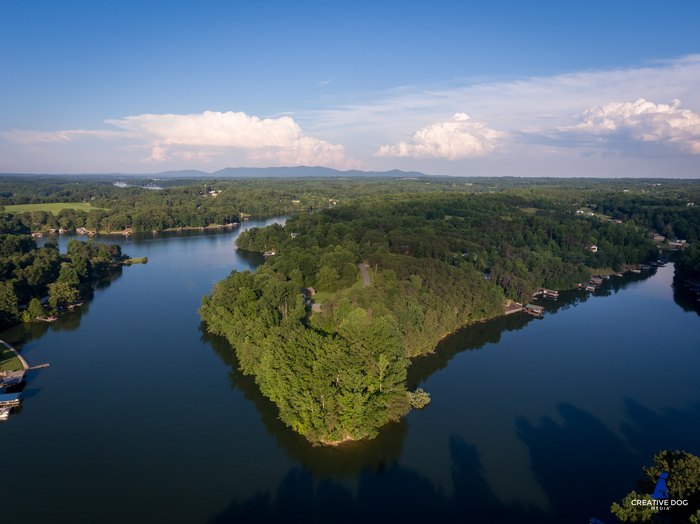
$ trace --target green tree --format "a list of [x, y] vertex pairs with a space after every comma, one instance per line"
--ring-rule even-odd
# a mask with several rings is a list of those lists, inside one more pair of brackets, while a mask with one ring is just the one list
[[27, 308], [27, 312], [30, 320], [35, 320], [35, 319], [44, 315], [44, 308], [38, 298], [32, 298]]
[[49, 304], [53, 310], [57, 310], [68, 305], [76, 302], [79, 297], [79, 293], [76, 287], [66, 282], [56, 282], [48, 285], [49, 297]]
[[7, 282], [0, 282], [0, 326], [7, 327], [19, 321], [20, 315], [19, 305], [14, 283], [6, 281]]

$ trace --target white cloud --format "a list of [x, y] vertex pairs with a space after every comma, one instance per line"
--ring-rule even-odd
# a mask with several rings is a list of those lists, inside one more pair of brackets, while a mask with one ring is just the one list
[[496, 149], [498, 140], [506, 134], [487, 127], [484, 123], [470, 121], [470, 117], [464, 113], [456, 113], [450, 120], [435, 123], [417, 130], [409, 141], [401, 141], [393, 145], [382, 145], [375, 154], [379, 156], [390, 156], [424, 158], [443, 158], [451, 160], [489, 156]]
[[[592, 107], [605, 105], [613, 100], [635, 100], [639, 98], [661, 101], [681, 99], [687, 108], [700, 113], [700, 91], [696, 87], [700, 82], [700, 54], [656, 62], [642, 67], [578, 71], [563, 74], [506, 79], [469, 79], [447, 85], [407, 86], [376, 93], [358, 95], [353, 102], [338, 103], [333, 107], [297, 115], [297, 121], [311, 133], [321, 133], [330, 140], [340, 141], [353, 150], [376, 151], [376, 144], [395, 143], [405, 139], [406, 129], [418, 129], [430, 122], [444, 121], [444, 116], [466, 107], [473, 121], [487, 122], [490, 127], [507, 132], [540, 131], [575, 124], [572, 117]], [[518, 144], [514, 135], [509, 141], [508, 152]]]
[[640, 97], [635, 102], [613, 102], [591, 108], [585, 111], [576, 125], [563, 127], [558, 130], [560, 135], [585, 138], [586, 135], [600, 139], [603, 146], [612, 142], [618, 144], [627, 140], [671, 146], [680, 151], [693, 154], [700, 154], [700, 115], [688, 109], [681, 109], [679, 100], [675, 100], [670, 104], [656, 104]]
[[241, 112], [226, 112], [207, 111], [197, 114], [143, 114], [105, 121], [119, 130], [64, 130], [52, 132], [18, 131], [4, 132], [3, 136], [15, 142], [25, 144], [75, 141], [83, 137], [120, 138], [134, 146], [148, 149], [149, 153], [145, 161], [159, 163], [174, 159], [193, 161], [206, 161], [225, 154], [232, 149], [247, 152], [250, 159], [274, 161], [283, 165], [320, 165], [344, 168], [353, 166], [353, 162], [346, 154], [343, 146], [305, 135], [299, 125], [289, 116], [274, 118], [261, 118]]

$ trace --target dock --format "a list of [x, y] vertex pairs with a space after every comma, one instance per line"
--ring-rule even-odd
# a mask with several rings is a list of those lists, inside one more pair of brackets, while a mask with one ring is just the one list
[[546, 298], [555, 299], [555, 300], [559, 298], [559, 292], [556, 290], [549, 289], [545, 288], [541, 288], [532, 296], [537, 297], [541, 296]]
[[23, 381], [25, 376], [25, 370], [19, 370], [21, 371], [7, 372], [0, 375], [0, 388], [5, 388], [12, 387], [20, 385]]
[[21, 393], [12, 393], [10, 394], [0, 394], [0, 408], [10, 408], [19, 406], [21, 403]]
[[529, 303], [523, 307], [523, 311], [537, 318], [542, 318], [544, 315], [545, 307]]
[[[43, 369], [49, 367], [48, 363], [31, 366], [27, 362], [16, 349], [6, 342], [0, 339], [0, 343], [13, 353], [19, 360], [23, 368], [22, 370], [5, 372], [0, 373], [0, 390], [9, 390], [20, 387], [23, 383], [27, 372], [31, 370]], [[0, 421], [6, 421], [14, 409], [20, 405], [22, 400], [21, 393], [2, 393], [0, 396]]]
[[517, 302], [510, 302], [509, 304], [505, 306], [504, 313], [506, 315], [508, 315], [519, 312], [523, 310], [523, 305]]

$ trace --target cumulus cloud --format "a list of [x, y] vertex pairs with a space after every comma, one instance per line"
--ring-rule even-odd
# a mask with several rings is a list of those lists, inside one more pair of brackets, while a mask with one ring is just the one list
[[149, 153], [144, 161], [158, 163], [173, 159], [205, 161], [225, 154], [232, 149], [247, 152], [250, 159], [272, 161], [280, 164], [311, 165], [322, 165], [338, 167], [351, 167], [353, 163], [346, 154], [343, 146], [306, 135], [290, 115], [273, 118], [261, 118], [241, 112], [226, 112], [206, 111], [198, 114], [144, 114], [106, 120], [107, 124], [114, 126], [118, 130], [64, 130], [52, 132], [12, 131], [3, 134], [6, 138], [22, 144], [72, 141], [88, 136], [103, 138], [120, 138], [135, 146], [148, 149]]
[[438, 122], [417, 130], [409, 141], [402, 141], [392, 145], [382, 145], [375, 154], [379, 156], [390, 156], [424, 158], [443, 158], [451, 160], [489, 156], [496, 148], [499, 141], [505, 134], [488, 127], [483, 123], [471, 121], [469, 116], [464, 113], [456, 113], [449, 121]]
[[675, 100], [670, 104], [656, 104], [642, 98], [632, 102], [614, 102], [588, 109], [581, 115], [579, 124], [558, 129], [562, 134], [583, 137], [587, 135], [600, 139], [602, 144], [613, 143], [620, 143], [621, 139], [629, 139], [634, 141], [655, 143], [672, 147], [686, 153], [700, 154], [700, 115], [688, 109], [682, 109], [680, 100]]

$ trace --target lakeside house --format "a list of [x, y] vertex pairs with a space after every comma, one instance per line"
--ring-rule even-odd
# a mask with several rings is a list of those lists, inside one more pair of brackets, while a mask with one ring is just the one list
[[678, 240], [671, 241], [670, 240], [668, 244], [671, 249], [685, 249], [688, 245], [687, 241], [682, 239], [676, 239]]

